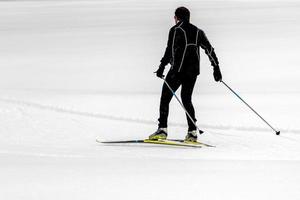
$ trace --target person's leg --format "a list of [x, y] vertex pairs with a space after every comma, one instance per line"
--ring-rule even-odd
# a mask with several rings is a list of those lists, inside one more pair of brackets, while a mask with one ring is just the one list
[[[194, 87], [197, 77], [192, 77], [194, 78], [184, 78], [182, 81], [181, 96], [182, 102], [185, 108], [193, 120], [196, 122], [195, 113], [195, 111], [192, 102], [192, 95]], [[196, 126], [194, 124], [186, 114], [188, 125], [188, 131], [191, 131], [196, 130]]]
[[[162, 89], [161, 97], [160, 102], [160, 107], [159, 112], [160, 110], [160, 115], [158, 120], [159, 122], [158, 127], [161, 128], [167, 128], [167, 123], [169, 111], [169, 104], [173, 96], [172, 92], [170, 90], [166, 84], [164, 82]], [[174, 74], [170, 73], [168, 73], [166, 77], [166, 81], [172, 89], [175, 92], [179, 87], [181, 83], [179, 79]]]

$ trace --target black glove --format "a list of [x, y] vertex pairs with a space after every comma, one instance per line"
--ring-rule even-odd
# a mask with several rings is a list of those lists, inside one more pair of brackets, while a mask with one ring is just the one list
[[213, 75], [216, 82], [221, 81], [222, 81], [222, 76], [219, 66], [214, 66], [214, 70]]
[[156, 73], [156, 76], [160, 78], [163, 78], [164, 77], [163, 73], [165, 68], [164, 66], [160, 65], [157, 71], [153, 73]]

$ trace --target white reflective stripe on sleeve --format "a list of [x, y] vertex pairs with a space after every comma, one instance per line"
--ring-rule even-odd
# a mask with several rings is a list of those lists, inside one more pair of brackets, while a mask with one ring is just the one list
[[[209, 52], [208, 49], [205, 45], [202, 44], [202, 46], [200, 42], [200, 46], [204, 49], [206, 49], [208, 53], [207, 52], [208, 55], [214, 63], [216, 66], [217, 64], [214, 58], [212, 57], [211, 53], [213, 50], [211, 45], [211, 48]], [[206, 37], [205, 34], [204, 37]]]
[[[173, 67], [175, 58], [174, 51], [174, 47], [175, 39], [176, 31], [177, 27], [175, 27], [174, 34], [173, 33], [172, 47], [172, 57], [171, 70]], [[182, 23], [178, 26], [181, 26], [183, 22], [180, 22]]]
[[213, 50], [212, 46], [211, 48], [211, 51], [209, 53], [210, 58], [212, 59], [215, 65], [217, 65], [216, 61], [215, 60], [211, 54]]
[[198, 42], [198, 37], [199, 29], [197, 29], [196, 38], [195, 43], [197, 46]]
[[173, 68], [175, 58], [174, 55], [174, 44], [176, 32], [176, 28], [175, 28], [173, 36], [172, 47], [172, 63], [171, 67]]
[[209, 56], [216, 66], [217, 64], [214, 58], [212, 57], [211, 52], [213, 51], [212, 46], [209, 52], [208, 49], [205, 45], [202, 44], [201, 46], [203, 46], [201, 47], [207, 50], [208, 57]]

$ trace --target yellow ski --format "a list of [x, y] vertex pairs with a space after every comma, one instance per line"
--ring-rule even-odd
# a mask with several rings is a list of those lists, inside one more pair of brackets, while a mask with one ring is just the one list
[[202, 143], [189, 142], [185, 142], [181, 140], [152, 140], [148, 139], [140, 140], [129, 140], [111, 141], [105, 141], [98, 139], [96, 139], [97, 142], [105, 144], [117, 144], [142, 143], [150, 144], [165, 145], [176, 146], [189, 147], [200, 148], [204, 146], [207, 146]]

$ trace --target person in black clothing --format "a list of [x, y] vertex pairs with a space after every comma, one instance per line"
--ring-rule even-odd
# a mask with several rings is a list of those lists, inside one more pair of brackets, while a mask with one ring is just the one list
[[[195, 113], [192, 101], [192, 96], [193, 90], [197, 77], [200, 72], [200, 66], [199, 68], [200, 60], [199, 47], [203, 48], [208, 56], [215, 73], [213, 73], [215, 81], [222, 81], [222, 76], [220, 71], [218, 59], [214, 51], [214, 49], [211, 45], [204, 32], [194, 25], [190, 23], [190, 13], [188, 9], [184, 7], [180, 7], [175, 10], [175, 15], [174, 17], [176, 25], [170, 29], [168, 38], [167, 47], [158, 69], [155, 73], [160, 78], [164, 78], [163, 73], [166, 65], [170, 63], [171, 67], [165, 79], [174, 92], [181, 86], [181, 97], [183, 105], [194, 121], [196, 123]], [[156, 132], [149, 136], [149, 139], [167, 139], [167, 121], [169, 110], [169, 104], [173, 96], [173, 95], [165, 83], [163, 84], [160, 102], [160, 112], [158, 129]], [[187, 115], [188, 133], [185, 140], [194, 142], [197, 141], [197, 132], [196, 127]]]

